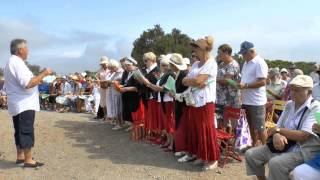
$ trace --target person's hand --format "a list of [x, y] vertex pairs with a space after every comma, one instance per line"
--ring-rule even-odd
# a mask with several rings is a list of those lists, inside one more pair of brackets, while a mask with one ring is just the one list
[[277, 133], [273, 135], [273, 144], [275, 148], [276, 149], [280, 151], [284, 149], [285, 145], [288, 144], [287, 138]]
[[245, 88], [245, 84], [241, 83], [238, 83], [239, 90], [240, 89], [244, 89]]
[[201, 89], [205, 87], [206, 85], [207, 84], [203, 83], [198, 86], [200, 89]]
[[169, 96], [174, 98], [175, 96], [175, 94], [171, 91], [169, 91], [168, 94]]
[[47, 76], [52, 74], [52, 69], [51, 68], [47, 68], [44, 70], [44, 74]]
[[317, 134], [320, 134], [320, 124], [314, 123], [312, 127], [312, 131]]

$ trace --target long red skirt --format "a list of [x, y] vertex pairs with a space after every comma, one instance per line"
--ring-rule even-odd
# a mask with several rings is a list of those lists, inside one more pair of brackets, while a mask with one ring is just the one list
[[160, 130], [166, 130], [167, 133], [173, 134], [175, 131], [175, 121], [174, 106], [174, 102], [172, 101], [170, 102], [164, 102], [164, 106], [165, 110], [164, 112], [163, 107], [161, 103], [158, 103], [158, 116], [159, 114], [158, 122], [158, 126]]
[[158, 104], [156, 99], [151, 99], [147, 101], [148, 105], [145, 109], [146, 116], [145, 117], [145, 126], [146, 130], [155, 131], [159, 131], [158, 124]]
[[184, 113], [182, 113], [179, 125], [175, 132], [175, 150], [176, 152], [180, 152], [183, 151], [188, 152], [188, 141], [187, 136], [190, 131], [188, 127], [189, 115], [189, 107], [185, 107], [182, 111]]
[[193, 128], [189, 129], [191, 137], [192, 148], [189, 147], [190, 153], [195, 154], [199, 158], [205, 161], [210, 162], [217, 161], [220, 157], [220, 153], [219, 146], [217, 142], [217, 138], [215, 126], [214, 124], [215, 106], [213, 103], [208, 103], [204, 106], [200, 107], [189, 107], [190, 121], [189, 121], [191, 128], [193, 125]]
[[131, 115], [133, 122], [134, 125], [139, 125], [144, 124], [145, 118], [145, 110], [144, 105], [142, 101], [143, 100], [140, 100], [138, 109], [137, 110], [137, 111], [131, 113]]
[[174, 106], [174, 102], [172, 101], [170, 102], [164, 102], [165, 109], [164, 118], [165, 116], [164, 124], [165, 128], [167, 132], [167, 133], [172, 134], [175, 132], [175, 121]]

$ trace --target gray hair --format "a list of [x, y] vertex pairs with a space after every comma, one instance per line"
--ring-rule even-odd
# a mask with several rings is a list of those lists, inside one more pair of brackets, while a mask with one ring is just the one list
[[25, 46], [27, 42], [26, 40], [22, 39], [15, 39], [11, 41], [10, 48], [11, 55], [15, 55], [17, 54], [19, 49], [25, 47]]

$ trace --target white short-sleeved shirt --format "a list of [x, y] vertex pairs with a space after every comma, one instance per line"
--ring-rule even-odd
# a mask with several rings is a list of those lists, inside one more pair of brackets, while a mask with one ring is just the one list
[[[242, 75], [241, 79], [241, 83], [245, 84], [249, 84], [255, 82], [260, 78], [267, 78], [268, 74], [268, 67], [264, 59], [258, 55], [255, 58], [248, 62], [245, 62], [242, 69], [241, 75]], [[267, 104], [266, 88], [264, 85], [263, 87], [252, 89], [253, 88], [247, 89], [243, 89], [242, 92], [242, 103], [245, 105], [250, 105], [259, 106]]]
[[[288, 101], [287, 105], [286, 105], [284, 110], [277, 123], [277, 127], [281, 127], [282, 123], [284, 127], [285, 128], [293, 130], [297, 130], [298, 125], [304, 110], [306, 107], [310, 109], [312, 104], [311, 105], [313, 97], [311, 97], [296, 111], [294, 111], [295, 107], [295, 105], [294, 101]], [[304, 122], [300, 125], [300, 129], [299, 130], [305, 131], [311, 134], [315, 135], [312, 130], [312, 127], [314, 123], [316, 123], [314, 112], [320, 112], [320, 106], [319, 106], [314, 109], [313, 109]], [[289, 150], [292, 151], [298, 151], [301, 149], [296, 145]]]
[[70, 84], [70, 82], [69, 84], [66, 80], [66, 82], [61, 84], [61, 89], [62, 93], [60, 94], [64, 95], [68, 95], [66, 94], [72, 93], [72, 86]]
[[193, 96], [195, 101], [195, 107], [200, 107], [205, 105], [208, 103], [215, 103], [216, 99], [216, 86], [217, 68], [217, 64], [214, 58], [210, 57], [206, 62], [205, 64], [200, 67], [198, 66], [200, 62], [201, 61], [198, 61], [193, 64], [191, 69], [187, 76], [188, 78], [192, 78], [196, 77], [201, 74], [204, 75], [204, 74], [209, 76], [207, 82], [210, 82], [204, 88], [200, 89], [193, 90], [192, 93]]
[[33, 74], [22, 59], [18, 56], [12, 55], [6, 65], [4, 70], [4, 74], [5, 82], [4, 87], [8, 97], [8, 110], [10, 115], [14, 116], [28, 110], [33, 110], [38, 111], [40, 110], [39, 101], [39, 97], [38, 86], [28, 89], [25, 88], [33, 77]]

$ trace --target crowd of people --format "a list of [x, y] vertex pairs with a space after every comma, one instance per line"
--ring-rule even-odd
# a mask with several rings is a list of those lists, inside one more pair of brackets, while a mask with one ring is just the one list
[[[242, 67], [232, 56], [232, 47], [227, 44], [220, 45], [217, 49], [217, 57], [212, 56], [214, 40], [210, 35], [191, 42], [192, 52], [190, 59], [177, 53], [172, 53], [161, 55], [157, 58], [153, 52], [148, 52], [143, 55], [143, 68], [138, 68], [138, 62], [130, 57], [124, 57], [119, 61], [102, 56], [100, 60], [100, 68], [94, 77], [81, 72], [68, 76], [57, 76], [49, 83], [45, 82], [39, 85], [40, 101], [43, 109], [49, 109], [65, 112], [73, 111], [94, 113], [101, 122], [112, 124], [112, 129], [129, 131], [151, 143], [157, 144], [167, 152], [174, 152], [180, 163], [193, 161], [195, 165], [202, 165], [204, 171], [216, 168], [221, 155], [217, 134], [217, 129], [221, 129], [234, 134], [238, 125], [238, 119], [230, 118], [217, 118], [219, 113], [223, 113], [226, 108], [239, 109], [245, 110], [246, 119], [248, 123], [252, 142], [251, 147], [245, 153], [247, 175], [255, 175], [260, 179], [266, 179], [264, 165], [269, 163], [269, 172], [268, 179], [289, 179], [290, 175], [294, 179], [317, 179], [320, 174], [320, 147], [319, 132], [320, 126], [317, 122], [317, 115], [320, 111], [320, 66], [315, 63], [313, 71], [310, 75], [303, 75], [303, 71], [296, 68], [294, 64], [287, 68], [283, 67], [269, 68], [265, 61], [258, 53], [253, 43], [246, 41], [240, 44], [240, 53], [245, 61]], [[266, 118], [269, 111], [268, 104], [272, 104], [275, 100], [286, 101], [284, 111], [275, 111], [271, 120], [275, 123], [275, 127], [266, 127]], [[1, 98], [1, 103], [5, 102], [5, 98]], [[300, 173], [307, 170], [308, 174]]]

